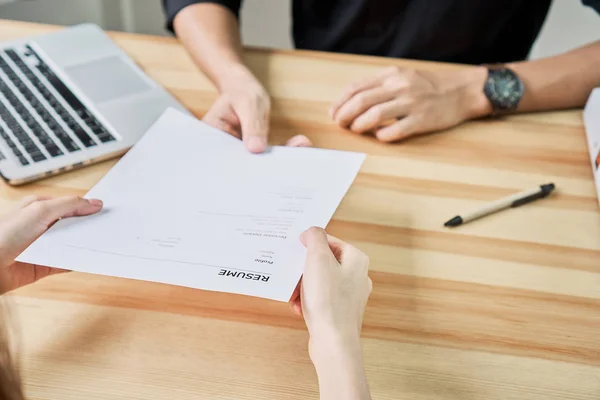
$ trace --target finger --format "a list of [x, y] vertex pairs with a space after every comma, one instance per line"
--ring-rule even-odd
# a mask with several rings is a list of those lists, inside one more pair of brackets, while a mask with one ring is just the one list
[[31, 195], [23, 198], [19, 203], [17, 207], [18, 209], [22, 209], [35, 202], [38, 201], [48, 200], [52, 198], [51, 196], [45, 196]]
[[387, 121], [401, 117], [405, 117], [409, 111], [409, 107], [406, 101], [399, 99], [395, 99], [395, 100], [373, 106], [361, 115], [356, 118], [351, 124], [349, 129], [354, 132], [358, 133], [362, 133], [370, 131], [380, 127]]
[[6, 214], [2, 213], [2, 218], [4, 219], [9, 217], [18, 211], [30, 205], [37, 201], [48, 200], [46, 199], [50, 199], [53, 197], [47, 196], [30, 195], [21, 199], [13, 209], [7, 213]]
[[325, 231], [321, 228], [317, 227], [312, 227], [302, 233], [300, 237], [301, 242], [307, 249], [328, 248], [329, 246], [327, 235]]
[[202, 118], [202, 121], [216, 128], [217, 128], [218, 121], [220, 120], [220, 116], [222, 113], [222, 109], [225, 105], [221, 105], [221, 101], [222, 100], [218, 99]]
[[364, 257], [367, 256], [358, 249], [352, 245], [341, 240], [331, 235], [327, 235], [330, 248], [335, 257], [339, 263], [343, 266], [349, 264], [353, 264], [355, 261], [364, 262]]
[[335, 117], [335, 122], [342, 127], [348, 127], [356, 118], [375, 105], [387, 102], [394, 99], [395, 93], [379, 85], [378, 87], [357, 93], [341, 106]]
[[329, 115], [332, 119], [336, 120], [341, 107], [349, 100], [358, 93], [380, 86], [382, 82], [383, 78], [382, 76], [378, 76], [371, 78], [364, 81], [352, 84], [345, 90], [341, 96], [332, 106], [329, 111]]
[[291, 297], [289, 302], [291, 310], [296, 314], [300, 316], [302, 316], [301, 294], [301, 292], [302, 278], [297, 285]]
[[311, 274], [311, 269], [325, 265], [333, 265], [338, 264], [329, 246], [327, 235], [323, 229], [315, 227], [313, 227], [302, 233], [300, 239], [307, 249], [307, 253], [304, 272], [305, 276]]
[[219, 120], [215, 127], [218, 129], [223, 131], [239, 139], [241, 139], [241, 133], [238, 127], [235, 126], [222, 119], [220, 120]]
[[228, 115], [229, 113], [233, 113], [233, 111], [229, 109], [229, 105], [221, 105], [220, 103], [216, 103], [205, 115], [202, 120], [206, 123], [217, 129], [224, 131], [241, 140], [241, 134], [240, 129], [238, 124], [236, 124], [235, 117], [232, 115]]
[[50, 225], [60, 218], [76, 216], [83, 216], [93, 214], [98, 212], [102, 209], [103, 205], [102, 201], [95, 199], [89, 200], [74, 196], [71, 196], [36, 202], [23, 209], [28, 217], [24, 221], [35, 222], [39, 222], [46, 226]]
[[297, 315], [299, 316], [303, 316], [302, 305], [300, 299], [297, 302], [291, 303], [291, 307], [293, 312]]
[[297, 135], [288, 140], [285, 144], [285, 146], [292, 147], [312, 147], [313, 145], [312, 141], [307, 137], [303, 135]]
[[410, 117], [406, 117], [388, 126], [382, 128], [375, 131], [375, 135], [377, 139], [383, 142], [390, 142], [402, 140], [415, 134], [414, 123], [413, 119]]
[[338, 262], [342, 262], [343, 260], [344, 248], [345, 248], [349, 245], [343, 241], [333, 236], [328, 234], [327, 236], [330, 249]]
[[265, 151], [267, 147], [267, 143], [270, 113], [270, 105], [264, 104], [261, 100], [253, 101], [244, 99], [238, 102], [234, 107], [240, 121], [242, 138], [248, 151], [255, 153], [261, 153]]
[[[348, 244], [335, 237], [328, 234], [322, 229], [317, 227], [314, 227], [302, 233], [300, 239], [303, 245], [308, 248], [311, 245], [309, 241], [312, 237], [316, 236], [320, 243], [316, 244], [312, 243], [312, 247], [316, 247], [319, 246], [323, 247], [327, 244], [332, 252], [338, 261], [341, 257], [343, 249]], [[321, 237], [324, 236], [324, 239]]]
[[332, 119], [335, 119], [340, 107], [356, 94], [360, 92], [380, 86], [389, 76], [397, 74], [401, 69], [395, 66], [391, 66], [379, 71], [375, 76], [369, 79], [356, 83], [350, 85], [338, 100], [334, 103], [330, 109], [329, 114]]
[[321, 261], [320, 257], [331, 257], [338, 262], [338, 264], [345, 262], [357, 251], [354, 247], [333, 236], [327, 234], [323, 229], [319, 228], [313, 227], [303, 233], [300, 239], [307, 249], [307, 266], [309, 265], [317, 264]]
[[295, 289], [290, 298], [290, 303], [292, 303], [297, 300], [300, 296], [301, 280], [300, 280], [297, 285]]

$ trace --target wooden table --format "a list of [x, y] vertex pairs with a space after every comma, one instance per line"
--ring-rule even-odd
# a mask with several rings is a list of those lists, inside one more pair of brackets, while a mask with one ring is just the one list
[[[518, 116], [494, 121], [475, 121], [441, 134], [429, 135], [391, 146], [341, 130], [327, 118], [327, 107], [349, 81], [371, 74], [388, 63], [426, 69], [457, 68], [449, 65], [307, 52], [248, 50], [246, 60], [273, 96], [272, 143], [280, 143], [301, 132], [321, 147], [368, 152], [364, 168], [327, 229], [371, 255], [374, 291], [366, 313], [363, 340], [366, 369], [375, 399], [537, 400], [600, 399], [600, 215], [593, 185], [580, 111]], [[71, 272], [42, 281], [9, 296], [19, 317], [21, 366], [29, 399], [317, 399], [316, 377], [307, 354], [307, 335], [303, 322], [290, 313], [286, 304], [244, 297]], [[115, 33], [113, 37], [145, 70], [199, 116], [206, 112], [217, 95], [209, 81], [200, 73], [174, 39]], [[559, 189], [551, 198], [486, 218], [454, 230], [443, 229], [442, 223], [451, 216], [512, 192], [553, 181]], [[0, 209], [31, 193], [56, 195], [85, 194], [115, 163], [108, 162], [17, 189], [0, 184]], [[0, 21], [0, 40], [52, 31], [54, 27]]]

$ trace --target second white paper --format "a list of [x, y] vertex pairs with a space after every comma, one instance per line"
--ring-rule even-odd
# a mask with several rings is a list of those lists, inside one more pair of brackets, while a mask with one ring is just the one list
[[106, 207], [100, 214], [89, 217], [61, 220], [20, 256], [19, 261], [85, 272], [256, 296], [282, 301], [289, 299], [303, 271], [306, 251], [298, 239], [301, 232], [312, 226], [325, 227], [355, 178], [364, 160], [364, 154], [317, 149], [274, 147], [262, 155], [249, 154], [240, 141], [178, 111], [168, 109], [146, 134], [85, 197], [102, 199]]

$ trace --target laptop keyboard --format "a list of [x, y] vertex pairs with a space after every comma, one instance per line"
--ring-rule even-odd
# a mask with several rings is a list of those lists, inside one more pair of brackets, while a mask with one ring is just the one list
[[17, 49], [0, 50], [0, 122], [0, 139], [6, 143], [20, 163], [24, 166], [61, 156], [114, 141], [115, 137], [102, 125], [29, 45], [21, 52]]

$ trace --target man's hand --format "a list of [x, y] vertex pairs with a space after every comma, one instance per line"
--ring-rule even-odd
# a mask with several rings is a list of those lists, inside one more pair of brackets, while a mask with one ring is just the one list
[[46, 197], [29, 196], [25, 198], [14, 212], [10, 213], [0, 220], [0, 280], [2, 284], [0, 288], [0, 293], [6, 292], [34, 282], [48, 275], [64, 271], [47, 267], [15, 262], [14, 259], [30, 245], [53, 224], [59, 219], [67, 217], [84, 216], [98, 213], [102, 208], [102, 202], [98, 200], [87, 200], [77, 197], [65, 197], [53, 199]]
[[442, 71], [438, 72], [420, 71], [395, 67], [391, 67], [384, 70], [373, 78], [352, 84], [330, 110], [330, 115], [340, 126], [357, 133], [373, 132], [377, 139], [386, 142], [398, 141], [415, 135], [445, 129], [456, 125], [466, 120], [486, 115], [491, 112], [491, 107], [482, 90], [487, 76], [487, 68], [477, 67], [456, 71]]
[[[271, 105], [269, 96], [261, 84], [241, 65], [220, 88], [221, 93], [217, 100], [202, 120], [212, 126], [243, 140], [248, 150], [253, 153], [261, 153], [266, 150], [269, 130]], [[306, 136], [298, 135], [289, 140], [286, 145], [298, 147], [308, 147], [313, 144]]]

